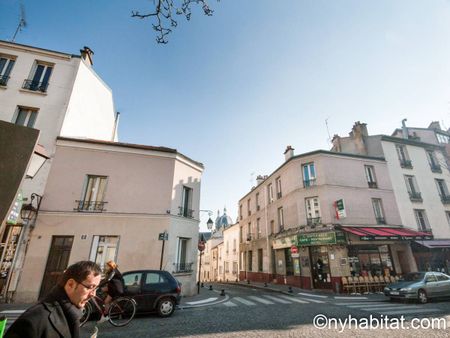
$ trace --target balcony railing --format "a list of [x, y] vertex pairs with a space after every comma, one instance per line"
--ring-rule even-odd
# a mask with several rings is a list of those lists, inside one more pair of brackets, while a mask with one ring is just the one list
[[32, 91], [39, 91], [44, 93], [47, 92], [48, 84], [50, 83], [46, 82], [41, 82], [30, 80], [24, 80], [23, 89], [26, 89]]
[[101, 201], [94, 201], [76, 200], [77, 206], [77, 207], [73, 209], [76, 211], [99, 212], [107, 211], [104, 208], [106, 203], [108, 203], [109, 202]]
[[322, 223], [321, 222], [321, 217], [318, 217], [314, 218], [307, 218], [307, 225], [310, 226], [318, 224]]
[[185, 208], [180, 206], [178, 216], [180, 216], [188, 218], [193, 218], [193, 214], [194, 210]]
[[315, 179], [305, 180], [303, 181], [305, 189], [306, 188], [311, 187], [316, 185], [316, 179], [314, 178]]
[[280, 199], [282, 197], [282, 193], [280, 192], [278, 192], [277, 195], [277, 199]]
[[450, 195], [441, 195], [440, 198], [441, 196], [441, 200], [443, 204], [450, 204]]
[[412, 169], [413, 168], [411, 160], [410, 160], [402, 159], [404, 160], [400, 160], [400, 164], [402, 168]]
[[256, 237], [252, 234], [250, 233], [248, 233], [246, 237], [246, 240], [249, 241], [250, 241]]
[[368, 187], [374, 189], [378, 188], [377, 187], [377, 182], [368, 182]]
[[383, 217], [376, 217], [376, 220], [377, 224], [384, 224], [382, 225], [386, 224], [385, 218]]
[[194, 271], [192, 269], [193, 264], [192, 262], [190, 263], [174, 263], [175, 269], [175, 273], [186, 273]]
[[434, 173], [442, 173], [442, 170], [440, 165], [438, 164], [430, 164], [431, 171]]
[[257, 205], [256, 208], [257, 211], [261, 210], [260, 209], [260, 205]]
[[421, 196], [421, 193], [419, 192], [409, 192], [409, 196], [411, 201], [416, 202], [422, 202], [423, 200]]
[[0, 86], [6, 86], [8, 81], [10, 77], [5, 75], [0, 75]]

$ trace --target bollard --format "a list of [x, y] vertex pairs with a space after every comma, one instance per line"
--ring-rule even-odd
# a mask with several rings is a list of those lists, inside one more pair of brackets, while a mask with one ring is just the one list
[[266, 281], [265, 283], [264, 281], [264, 287], [267, 287], [268, 286]]
[[4, 331], [6, 326], [7, 320], [6, 316], [0, 316], [0, 337], [3, 337]]
[[247, 284], [250, 284], [250, 280], [247, 280]]
[[220, 295], [221, 296], [225, 296], [225, 291], [226, 290], [222, 289]]
[[204, 287], [204, 283], [202, 281], [201, 285], [202, 289]]
[[213, 290], [213, 286], [211, 284], [209, 287], [209, 290]]
[[291, 293], [293, 292], [292, 288], [290, 285], [288, 288], [288, 292]]

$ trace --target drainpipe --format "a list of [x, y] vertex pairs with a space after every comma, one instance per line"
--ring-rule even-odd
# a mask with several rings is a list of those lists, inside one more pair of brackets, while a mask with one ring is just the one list
[[406, 118], [402, 120], [402, 135], [404, 139], [408, 139], [408, 131], [406, 125], [406, 123], [404, 123], [408, 120]]
[[266, 235], [266, 243], [268, 259], [268, 272], [270, 273], [272, 266], [272, 261], [271, 263], [272, 258], [272, 254], [270, 250], [269, 234], [268, 221], [268, 200], [267, 187], [264, 187], [265, 201], [266, 202], [265, 209], [265, 215]]

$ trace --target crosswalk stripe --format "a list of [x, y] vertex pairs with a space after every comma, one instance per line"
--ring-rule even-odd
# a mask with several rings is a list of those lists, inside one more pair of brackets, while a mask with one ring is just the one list
[[405, 307], [405, 305], [403, 304], [388, 304], [384, 303], [386, 304], [374, 304], [356, 305], [349, 305], [346, 307], [353, 308], [360, 308], [362, 309], [367, 308], [384, 307]]
[[393, 303], [379, 302], [363, 302], [365, 303], [357, 302], [353, 302], [351, 303], [348, 302], [344, 303], [335, 303], [335, 305], [342, 306], [349, 306], [353, 305], [368, 306], [375, 304], [391, 304]]
[[328, 298], [328, 296], [320, 295], [318, 295], [306, 293], [299, 292], [298, 295], [300, 295], [312, 297], [324, 298]]
[[352, 299], [359, 300], [364, 299], [368, 299], [367, 297], [359, 296], [361, 297], [353, 296], [334, 296], [335, 299], [344, 300], [348, 300]]
[[292, 302], [288, 301], [272, 296], [268, 295], [264, 295], [264, 297], [268, 298], [276, 302], [278, 302], [284, 304], [292, 304], [290, 303]]
[[233, 300], [235, 300], [249, 306], [252, 306], [257, 305], [253, 302], [252, 302], [240, 297], [233, 297]]
[[393, 311], [383, 312], [383, 314], [388, 315], [407, 314], [424, 314], [426, 313], [439, 312], [443, 310], [435, 309], [415, 309], [413, 310], [401, 310]]
[[271, 301], [267, 300], [260, 297], [254, 296], [248, 296], [248, 298], [250, 298], [255, 301], [259, 302], [263, 304], [269, 305], [271, 304], [275, 304]]
[[280, 297], [284, 298], [285, 299], [299, 303], [307, 304], [310, 302], [294, 297], [287, 296], [285, 295], [281, 295]]
[[315, 299], [307, 298], [297, 298], [299, 299], [310, 302], [319, 303], [325, 303], [325, 301]]
[[228, 307], [233, 307], [238, 306], [230, 301], [228, 301], [222, 304]]

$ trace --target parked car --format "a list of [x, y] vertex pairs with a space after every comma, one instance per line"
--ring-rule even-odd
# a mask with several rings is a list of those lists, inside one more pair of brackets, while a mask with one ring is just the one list
[[168, 317], [172, 315], [177, 304], [179, 304], [181, 297], [181, 285], [168, 271], [152, 270], [137, 270], [133, 271], [124, 272], [123, 276], [125, 284], [125, 295], [134, 298], [137, 304], [137, 313], [146, 313], [155, 312], [162, 317]]
[[387, 285], [384, 289], [384, 294], [392, 300], [395, 299], [415, 299], [422, 303], [427, 303], [430, 298], [445, 297], [450, 297], [450, 276], [440, 272], [414, 272], [407, 274], [397, 282]]

